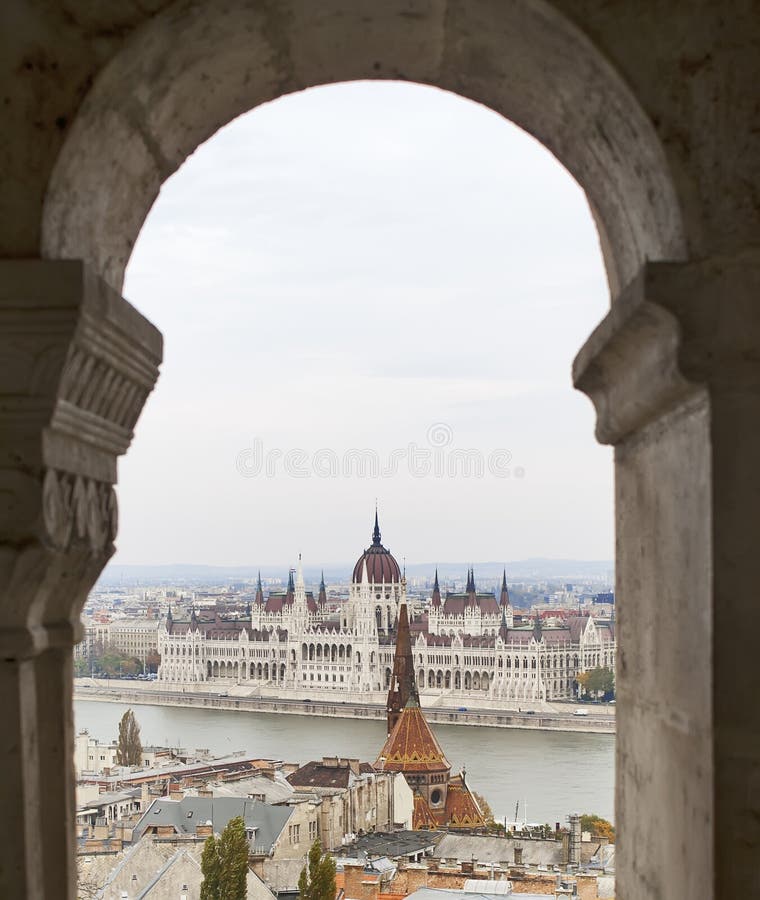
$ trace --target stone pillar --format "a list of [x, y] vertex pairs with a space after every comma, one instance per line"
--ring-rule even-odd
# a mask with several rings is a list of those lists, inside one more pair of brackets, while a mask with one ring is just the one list
[[760, 540], [760, 254], [683, 264], [649, 263], [619, 299], [576, 358], [574, 383], [592, 398], [598, 414], [597, 437], [615, 446], [618, 610], [617, 877], [621, 900], [760, 896], [760, 680], [755, 662], [758, 628], [757, 563]]
[[72, 647], [81, 638], [80, 611], [88, 593], [111, 554], [117, 526], [116, 459], [128, 449], [137, 418], [155, 382], [162, 351], [162, 336], [130, 305], [76, 261], [5, 260], [0, 263], [0, 698], [4, 718], [0, 742], [0, 806], [14, 818], [0, 845], [0, 897], [75, 898], [74, 795], [72, 685]]

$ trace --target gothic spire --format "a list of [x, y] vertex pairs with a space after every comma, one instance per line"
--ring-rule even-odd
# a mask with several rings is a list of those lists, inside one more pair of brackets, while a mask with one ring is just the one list
[[295, 589], [294, 581], [293, 576], [293, 571], [291, 568], [289, 571], [287, 591], [288, 594], [293, 594]]
[[508, 636], [508, 627], [506, 619], [506, 607], [502, 605], [501, 611], [502, 613], [500, 626], [499, 631], [499, 635], [504, 642], [506, 643]]
[[326, 603], [326, 588], [324, 578], [324, 573], [322, 569], [320, 585], [319, 588], [318, 603], [322, 604]]
[[501, 591], [500, 601], [500, 605], [503, 609], [510, 604], [509, 594], [506, 579], [506, 573], [505, 568], [503, 572], [503, 577]]
[[378, 546], [381, 544], [381, 534], [379, 526], [377, 505], [376, 505], [374, 527], [372, 541], [373, 545]]
[[435, 572], [435, 577], [432, 596], [432, 604], [437, 607], [441, 605], [441, 597], [439, 585], [438, 573], [437, 566]]
[[261, 578], [260, 569], [258, 573], [257, 586], [255, 596], [255, 602], [259, 604], [263, 604], [264, 600], [263, 595], [263, 590]]
[[419, 696], [415, 678], [407, 607], [407, 603], [401, 603], [399, 611], [394, 663], [387, 701], [387, 731], [389, 736], [409, 701], [419, 704]]

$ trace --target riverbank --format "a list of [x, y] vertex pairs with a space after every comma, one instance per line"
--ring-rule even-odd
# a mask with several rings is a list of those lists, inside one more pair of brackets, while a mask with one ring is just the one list
[[[239, 695], [230, 692], [214, 693], [206, 691], [172, 690], [157, 688], [154, 683], [89, 679], [75, 680], [74, 699], [127, 704], [137, 704], [260, 713], [274, 713], [298, 716], [374, 720], [384, 720], [386, 716], [385, 703], [361, 703], [350, 699], [345, 701], [317, 698], [291, 698]], [[576, 715], [577, 704], [545, 704], [537, 710], [478, 708], [468, 707], [449, 708], [434, 704], [428, 705], [422, 698], [426, 717], [431, 724], [472, 725], [495, 728], [599, 734], [613, 734], [615, 730], [614, 709], [607, 707], [585, 706], [586, 715]]]

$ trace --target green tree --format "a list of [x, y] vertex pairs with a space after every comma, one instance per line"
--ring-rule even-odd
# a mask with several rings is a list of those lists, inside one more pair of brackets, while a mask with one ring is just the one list
[[148, 651], [146, 658], [146, 668], [149, 673], [157, 673], [161, 662], [161, 657], [157, 649], [153, 648]]
[[74, 660], [74, 672], [76, 676], [82, 676], [90, 674], [90, 666], [88, 660], [82, 657], [79, 657]]
[[201, 860], [201, 869], [204, 877], [200, 895], [201, 900], [244, 900], [247, 896], [247, 881], [249, 849], [243, 817], [235, 817], [228, 822], [218, 839], [212, 835], [206, 840]]
[[593, 696], [606, 695], [612, 695], [614, 692], [614, 673], [609, 667], [597, 667], [585, 673], [586, 677], [584, 686], [587, 692]]
[[302, 871], [298, 881], [299, 895], [299, 900], [334, 900], [336, 893], [336, 867], [334, 859], [327, 854], [323, 855], [320, 840], [316, 839], [309, 851], [307, 864]]
[[201, 860], [201, 868], [203, 876], [200, 892], [200, 900], [216, 900], [219, 896], [220, 864], [216, 839], [212, 833], [205, 842]]
[[142, 764], [142, 746], [140, 738], [140, 728], [131, 709], [128, 709], [120, 719], [117, 752], [117, 764], [124, 766], [137, 766]]

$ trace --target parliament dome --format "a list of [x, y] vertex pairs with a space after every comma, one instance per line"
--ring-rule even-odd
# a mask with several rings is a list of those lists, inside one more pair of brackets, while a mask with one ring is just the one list
[[371, 583], [380, 584], [400, 583], [401, 579], [401, 570], [396, 560], [390, 552], [382, 545], [377, 513], [376, 514], [371, 546], [366, 549], [357, 561], [353, 571], [352, 582], [361, 583], [363, 576], [363, 570], [366, 562], [367, 576]]

